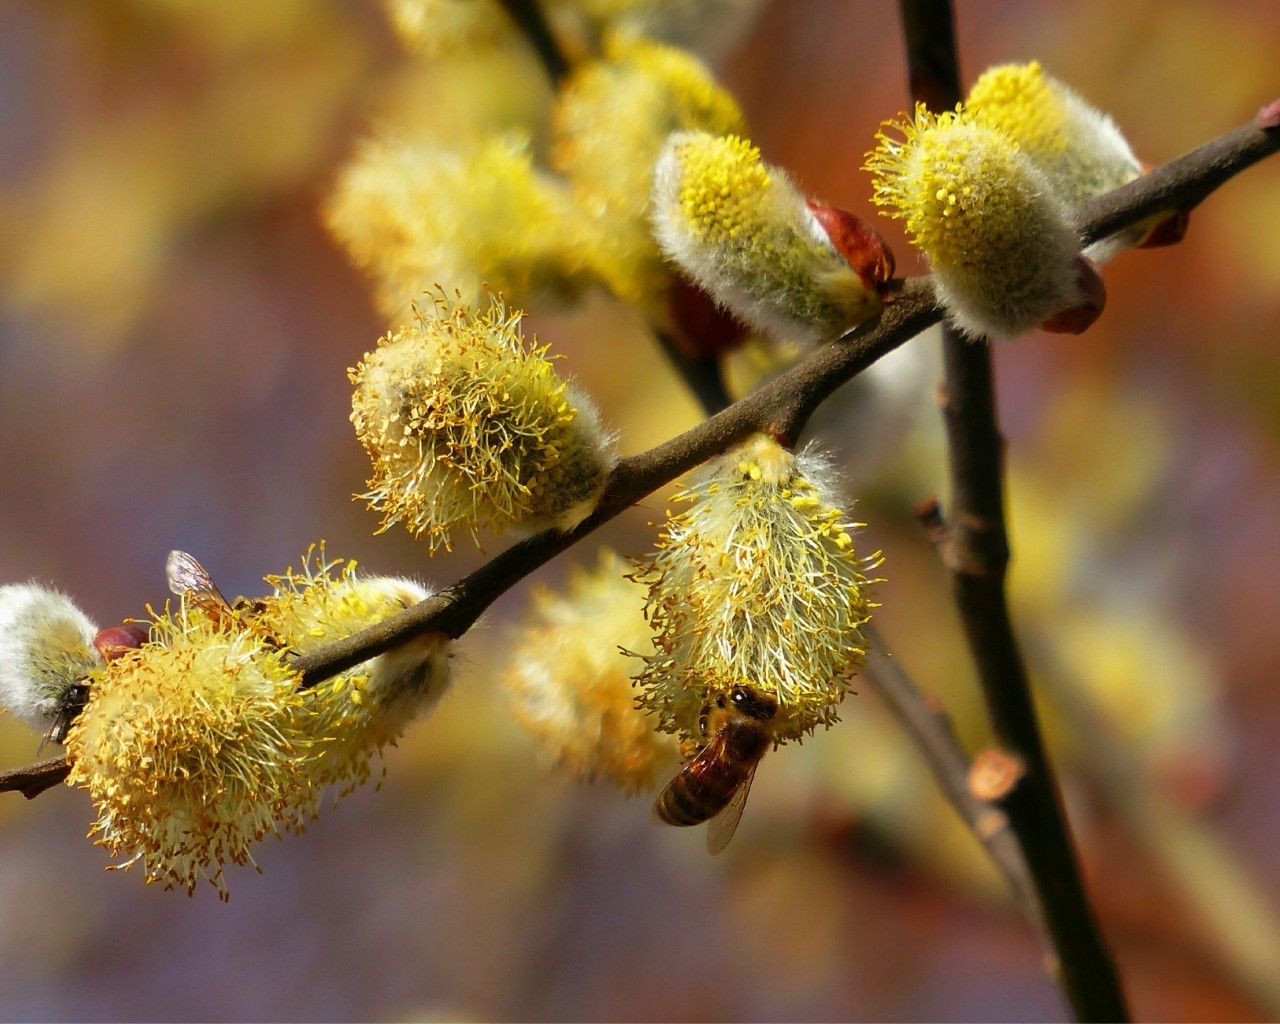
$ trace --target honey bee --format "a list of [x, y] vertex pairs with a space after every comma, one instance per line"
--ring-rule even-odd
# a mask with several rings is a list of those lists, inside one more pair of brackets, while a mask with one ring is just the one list
[[59, 692], [53, 709], [51, 722], [37, 750], [38, 757], [50, 742], [64, 744], [70, 727], [87, 704], [90, 691], [88, 684], [82, 679], [76, 679]]
[[726, 847], [734, 834], [741, 818], [756, 770], [773, 739], [772, 722], [778, 710], [777, 699], [746, 686], [737, 686], [727, 695], [717, 696], [715, 704], [704, 712], [700, 725], [703, 735], [711, 737], [657, 797], [652, 810], [656, 818], [670, 825], [689, 826], [708, 821], [707, 848], [714, 856]]

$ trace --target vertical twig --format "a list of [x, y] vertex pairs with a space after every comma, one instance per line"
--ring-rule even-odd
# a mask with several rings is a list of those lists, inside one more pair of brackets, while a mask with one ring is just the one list
[[[969, 647], [976, 664], [986, 704], [999, 743], [1025, 766], [1025, 775], [1003, 803], [1034, 880], [1051, 945], [1053, 972], [1080, 1021], [1127, 1021], [1128, 1013], [1116, 970], [1088, 903], [1053, 771], [1044, 748], [1024, 666], [1008, 612], [1004, 584], [1009, 552], [1004, 516], [1003, 442], [997, 423], [993, 370], [988, 345], [967, 342], [952, 330], [945, 330], [943, 413], [948, 440], [952, 510], [946, 526], [935, 503], [927, 514], [927, 524], [944, 554]], [[961, 99], [952, 12], [949, 0], [900, 0], [913, 96], [940, 110], [952, 107]]]
[[872, 622], [863, 628], [872, 654], [860, 676], [881, 698], [923, 756], [941, 792], [977, 839], [981, 842], [1008, 883], [1018, 906], [1043, 932], [1044, 928], [1038, 895], [1018, 841], [1009, 828], [1007, 813], [973, 793], [968, 782], [971, 762], [956, 736], [949, 717], [938, 703], [921, 692], [895, 659], [888, 654], [888, 648]]
[[549, 27], [540, 3], [536, 0], [498, 0], [532, 46], [544, 67], [553, 86], [558, 85], [570, 70], [570, 65]]
[[721, 359], [717, 356], [690, 356], [683, 352], [675, 340], [663, 330], [655, 330], [655, 339], [673, 367], [697, 400], [707, 416], [711, 416], [733, 404], [725, 383]]

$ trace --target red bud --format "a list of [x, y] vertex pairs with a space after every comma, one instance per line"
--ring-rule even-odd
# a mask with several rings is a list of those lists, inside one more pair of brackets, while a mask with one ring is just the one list
[[1082, 254], [1075, 260], [1077, 293], [1080, 299], [1077, 304], [1061, 311], [1042, 323], [1040, 329], [1053, 333], [1080, 334], [1095, 322], [1104, 309], [1106, 301], [1105, 287], [1095, 264]]
[[1137, 248], [1156, 248], [1176, 244], [1184, 238], [1189, 224], [1190, 211], [1179, 210], [1157, 223], [1138, 244]]
[[688, 356], [694, 358], [706, 358], [715, 357], [738, 348], [749, 333], [749, 328], [730, 312], [719, 306], [711, 296], [697, 284], [677, 274], [668, 292], [668, 309], [674, 327], [673, 337], [680, 349]]
[[150, 627], [148, 623], [132, 622], [106, 628], [98, 631], [93, 640], [93, 644], [104, 661], [112, 661], [128, 650], [139, 648], [149, 639]]
[[807, 206], [827, 234], [832, 244], [846, 259], [859, 275], [866, 288], [883, 294], [885, 284], [893, 277], [896, 267], [893, 255], [881, 236], [866, 222], [854, 214], [842, 209], [808, 200]]

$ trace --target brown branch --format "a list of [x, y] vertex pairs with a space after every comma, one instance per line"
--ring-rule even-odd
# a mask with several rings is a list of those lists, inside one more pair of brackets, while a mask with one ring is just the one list
[[534, 50], [543, 66], [553, 87], [558, 86], [570, 71], [570, 65], [553, 34], [538, 0], [499, 0], [501, 5], [516, 24]]
[[[433, 630], [455, 638], [463, 634], [503, 591], [651, 492], [757, 430], [774, 429], [782, 436], [795, 437], [822, 400], [872, 363], [941, 319], [928, 277], [904, 282], [882, 314], [834, 343], [821, 348], [785, 374], [711, 418], [658, 447], [621, 461], [596, 512], [569, 535], [551, 531], [523, 540], [434, 598], [297, 660], [307, 686]], [[1183, 192], [1189, 196], [1202, 190], [1200, 174], [1213, 174], [1212, 167], [1189, 164], [1180, 173]], [[1106, 212], [1107, 195], [1080, 210], [1082, 231], [1089, 232]], [[1253, 135], [1257, 127], [1247, 133], [1237, 130], [1221, 137], [1256, 154], [1251, 162], [1261, 159]], [[1147, 198], [1140, 184], [1157, 175], [1155, 171], [1127, 187], [1130, 203], [1137, 205]], [[1211, 141], [1182, 160], [1215, 146]]]
[[[936, 502], [925, 508], [921, 519], [940, 549], [951, 577], [953, 593], [998, 743], [1026, 769], [1002, 803], [1030, 871], [1048, 941], [1050, 971], [1081, 1021], [1117, 1021], [1130, 1019], [1118, 974], [1095, 918], [1085, 890], [1055, 776], [1043, 744], [1026, 673], [1007, 608], [1004, 581], [1010, 553], [1004, 519], [1003, 442], [998, 425], [990, 347], [968, 342], [950, 327], [943, 332], [944, 386], [942, 408], [947, 438], [952, 508], [950, 525], [944, 523]], [[900, 0], [913, 98], [946, 110], [962, 100], [950, 0]], [[1156, 183], [1154, 196], [1144, 198], [1152, 213], [1167, 208]], [[1098, 229], [1104, 235], [1125, 226], [1112, 212]], [[1141, 219], [1137, 212], [1126, 210], [1124, 215]]]
[[[423, 634], [436, 631], [456, 638], [466, 631], [495, 599], [519, 580], [657, 488], [759, 429], [773, 429], [781, 436], [796, 437], [811, 414], [830, 393], [882, 356], [942, 319], [927, 278], [905, 281], [881, 315], [838, 341], [824, 347], [762, 389], [665, 444], [620, 462], [598, 510], [571, 534], [543, 533], [520, 542], [447, 590], [423, 603], [296, 660], [306, 687]], [[1161, 205], [1177, 206], [1183, 196], [1203, 196], [1207, 178], [1215, 180], [1225, 160], [1236, 172], [1280, 148], [1277, 132], [1254, 123], [1221, 136], [1176, 161], [1178, 188], [1161, 188]], [[1082, 234], [1096, 238], [1104, 227], [1118, 229], [1144, 217], [1127, 211], [1147, 208], [1147, 182], [1160, 181], [1165, 168], [1158, 168], [1136, 182], [1085, 205], [1079, 213]], [[31, 783], [51, 777], [64, 762], [59, 760], [0, 774], [0, 791], [13, 790], [35, 794], [62, 780], [60, 776], [42, 786]], [[1124, 192], [1124, 206], [1112, 209], [1112, 196]]]
[[18, 791], [30, 800], [65, 780], [70, 770], [70, 766], [64, 757], [52, 759], [19, 769], [0, 771], [0, 791]]
[[570, 534], [548, 531], [519, 542], [438, 596], [295, 661], [307, 687], [426, 632], [442, 632], [453, 638], [462, 635], [501, 592], [655, 490], [755, 432], [766, 431], [782, 437], [794, 437], [825, 398], [872, 363], [938, 321], [941, 315], [926, 279], [907, 281], [879, 316], [834, 343], [827, 345], [769, 384], [675, 438], [647, 452], [620, 461], [595, 512]]
[[860, 676], [881, 698], [924, 757], [943, 795], [988, 853], [1007, 881], [1018, 907], [1043, 931], [1044, 927], [1039, 897], [1018, 841], [1010, 829], [1007, 813], [993, 801], [978, 798], [969, 782], [971, 763], [953, 730], [949, 716], [936, 700], [923, 694], [894, 658], [887, 653], [888, 647], [872, 623], [863, 628], [872, 652]]
[[683, 352], [673, 337], [665, 331], [655, 330], [654, 334], [656, 342], [672, 366], [708, 415], [713, 415], [731, 405], [732, 399], [727, 390], [721, 359], [715, 355], [695, 356]]

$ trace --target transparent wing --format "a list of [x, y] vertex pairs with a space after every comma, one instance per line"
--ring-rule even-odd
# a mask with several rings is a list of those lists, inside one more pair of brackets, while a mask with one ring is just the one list
[[176, 596], [186, 598], [216, 616], [229, 611], [231, 607], [204, 568], [193, 556], [186, 552], [175, 550], [169, 554], [166, 564], [166, 578], [170, 591]]
[[710, 854], [715, 855], [723, 851], [735, 833], [744, 810], [758, 764], [758, 762], [750, 768], [744, 780], [736, 790], [723, 810], [709, 820], [707, 835], [707, 849]]

